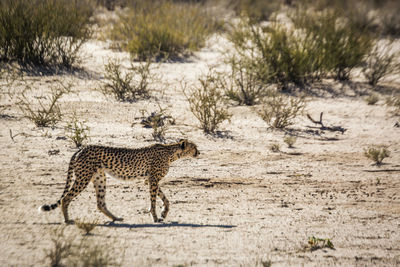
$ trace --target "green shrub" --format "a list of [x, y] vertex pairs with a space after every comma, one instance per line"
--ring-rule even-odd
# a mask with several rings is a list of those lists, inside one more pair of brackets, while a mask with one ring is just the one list
[[296, 27], [304, 31], [306, 36], [314, 40], [316, 54], [319, 55], [319, 68], [325, 72], [332, 73], [334, 78], [338, 80], [346, 80], [350, 78], [350, 73], [355, 67], [360, 66], [364, 58], [371, 51], [373, 44], [373, 40], [366, 29], [360, 28], [354, 21], [342, 17], [338, 11], [330, 9], [326, 9], [318, 12], [300, 10], [291, 15]]
[[277, 85], [284, 90], [289, 89], [291, 84], [302, 87], [320, 78], [322, 60], [320, 51], [316, 49], [315, 37], [311, 34], [299, 34], [293, 30], [278, 24], [273, 24], [267, 27], [260, 27], [251, 23], [241, 22], [233, 31], [230, 36], [230, 40], [234, 43], [236, 53], [246, 58], [247, 54], [256, 55], [252, 59], [253, 69], [258, 69], [259, 77], [266, 85], [273, 83]]
[[87, 41], [90, 35], [89, 24], [89, 18], [92, 12], [91, 8], [87, 1], [51, 0], [4, 0], [0, 2], [0, 59], [13, 60], [17, 60], [24, 64], [43, 65], [61, 65], [65, 67], [71, 67], [76, 61], [78, 57], [78, 52], [84, 42]]
[[292, 148], [295, 146], [293, 146], [295, 143], [297, 139], [295, 136], [289, 135], [284, 137], [284, 142], [289, 146], [287, 147]]
[[376, 104], [379, 100], [379, 97], [375, 94], [371, 94], [367, 97], [365, 98], [367, 99], [365, 99], [368, 105], [372, 105]]
[[115, 24], [111, 33], [111, 38], [118, 43], [124, 49], [130, 52], [135, 59], [142, 60], [154, 59], [159, 60], [170, 59], [175, 60], [186, 56], [204, 46], [207, 36], [219, 27], [214, 18], [209, 15], [199, 4], [191, 3], [180, 3], [169, 1], [145, 1], [135, 1], [126, 12], [121, 13], [119, 19]]
[[299, 115], [303, 114], [306, 104], [305, 98], [298, 98], [290, 96], [286, 96], [282, 94], [274, 94], [269, 97], [265, 99], [263, 105], [262, 109], [259, 113], [263, 120], [267, 122], [270, 127], [275, 128], [282, 129], [294, 124], [294, 119]]
[[368, 158], [373, 160], [374, 161], [376, 165], [381, 165], [384, 158], [385, 158], [390, 156], [390, 152], [387, 147], [388, 146], [378, 146], [376, 147], [370, 147], [364, 151], [364, 155]]
[[102, 92], [106, 95], [112, 95], [119, 101], [123, 101], [132, 102], [142, 98], [146, 98], [150, 97], [150, 83], [154, 82], [155, 76], [151, 72], [151, 62], [149, 61], [135, 65], [132, 64], [129, 70], [124, 73], [120, 64], [119, 61], [114, 60], [110, 60], [105, 66], [105, 77], [106, 81], [102, 87]]
[[200, 85], [193, 85], [189, 92], [186, 91], [186, 84], [182, 86], [184, 94], [190, 105], [190, 110], [199, 121], [201, 127], [206, 134], [215, 133], [216, 130], [219, 124], [226, 120], [229, 120], [231, 116], [223, 104], [223, 83], [221, 83], [221, 77], [219, 73], [210, 69], [209, 73], [203, 77], [199, 78]]

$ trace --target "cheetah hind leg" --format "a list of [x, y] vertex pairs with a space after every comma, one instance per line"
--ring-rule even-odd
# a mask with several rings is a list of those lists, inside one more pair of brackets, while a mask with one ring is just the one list
[[97, 207], [101, 212], [114, 221], [123, 221], [123, 218], [120, 218], [115, 216], [107, 209], [105, 201], [106, 189], [106, 177], [104, 173], [104, 171], [100, 170], [97, 174], [93, 181], [96, 193], [97, 203]]

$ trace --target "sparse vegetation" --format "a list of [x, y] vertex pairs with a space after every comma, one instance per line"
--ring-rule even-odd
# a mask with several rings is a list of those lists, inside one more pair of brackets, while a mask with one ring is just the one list
[[62, 262], [66, 260], [73, 252], [74, 247], [73, 243], [74, 239], [70, 237], [66, 237], [65, 233], [64, 232], [66, 228], [64, 227], [60, 227], [52, 231], [52, 239], [51, 237], [52, 247], [49, 249], [45, 250], [46, 255], [46, 259], [50, 259], [50, 266], [52, 267], [56, 267], [63, 266]]
[[[18, 96], [18, 100], [17, 105], [24, 115], [27, 118], [33, 122], [36, 126], [40, 127], [44, 127], [53, 126], [61, 120], [62, 114], [60, 109], [59, 102], [60, 98], [65, 94], [71, 91], [71, 85], [64, 85], [63, 83], [59, 83], [58, 85], [52, 88], [50, 96], [38, 96], [35, 104], [32, 100], [27, 97], [26, 93], [33, 91], [31, 87], [20, 95]], [[45, 101], [40, 100], [45, 98]]]
[[121, 12], [119, 21], [115, 24], [111, 33], [111, 38], [118, 43], [120, 47], [130, 52], [135, 59], [142, 60], [152, 60], [179, 59], [204, 46], [207, 36], [218, 29], [219, 27], [214, 18], [203, 9], [201, 5], [192, 2], [186, 3], [178, 1], [133, 1], [127, 12]]
[[144, 98], [150, 98], [150, 84], [154, 82], [155, 76], [151, 71], [151, 62], [149, 61], [140, 64], [136, 66], [132, 64], [129, 70], [124, 73], [121, 65], [119, 61], [115, 60], [110, 60], [105, 66], [105, 77], [106, 81], [102, 87], [102, 92], [106, 95], [113, 95], [118, 101], [122, 101], [133, 102], [139, 99]]
[[287, 144], [289, 148], [293, 148], [295, 143], [297, 139], [295, 136], [289, 135], [284, 137], [284, 142]]
[[270, 127], [275, 128], [282, 129], [294, 124], [294, 119], [299, 115], [303, 114], [306, 104], [306, 100], [302, 97], [298, 98], [277, 93], [270, 96], [265, 99], [263, 104], [262, 109], [259, 113], [263, 120], [267, 122]]
[[374, 161], [376, 165], [381, 165], [383, 160], [388, 157], [390, 156], [390, 151], [389, 151], [387, 146], [382, 145], [380, 146], [370, 147], [366, 149], [365, 148], [364, 154], [366, 157]]
[[387, 98], [386, 101], [386, 105], [394, 108], [393, 112], [391, 112], [395, 115], [400, 115], [400, 96], [396, 96], [394, 95], [392, 96]]
[[275, 153], [280, 152], [280, 144], [277, 142], [272, 142], [269, 146], [270, 151], [271, 151]]
[[75, 221], [75, 224], [77, 227], [85, 232], [85, 235], [90, 235], [90, 232], [97, 226], [98, 222], [96, 221], [89, 222], [79, 221]]
[[5, 0], [0, 2], [0, 59], [11, 60], [17, 60], [22, 63], [26, 64], [41, 65], [59, 65], [70, 68], [77, 61], [78, 57], [78, 52], [84, 42], [86, 42], [90, 36], [89, 23], [89, 18], [93, 11], [89, 1], [47, 0], [34, 1], [26, 0]]
[[333, 244], [329, 238], [318, 238], [313, 236], [308, 238], [308, 243], [310, 246], [309, 250], [313, 251], [324, 248], [327, 248], [334, 249], [334, 245]]
[[89, 135], [90, 131], [90, 128], [86, 125], [87, 121], [80, 121], [78, 117], [75, 112], [74, 112], [70, 120], [64, 129], [66, 133], [67, 138], [68, 138], [72, 141], [73, 141], [76, 146], [77, 147], [81, 147], [83, 143], [84, 142], [90, 139]]
[[219, 124], [226, 120], [229, 120], [231, 116], [223, 104], [223, 84], [221, 81], [220, 74], [214, 70], [210, 69], [208, 74], [198, 79], [199, 83], [198, 85], [193, 85], [189, 92], [185, 83], [182, 86], [183, 91], [190, 105], [190, 110], [199, 121], [201, 127], [206, 134], [214, 134]]
[[393, 74], [400, 73], [400, 65], [397, 61], [397, 56], [395, 53], [391, 52], [392, 48], [391, 44], [385, 45], [383, 49], [381, 45], [376, 44], [374, 48], [368, 56], [365, 65], [362, 70], [370, 85], [375, 86], [385, 77]]
[[151, 128], [153, 130], [152, 135], [152, 136], [155, 141], [159, 141], [161, 142], [165, 141], [165, 134], [167, 130], [169, 125], [173, 125], [175, 124], [175, 120], [171, 116], [167, 114], [167, 110], [163, 108], [159, 105], [159, 111], [157, 112], [153, 112], [146, 117], [148, 118], [143, 119], [141, 123], [142, 124], [147, 128]]
[[367, 97], [365, 98], [367, 99], [365, 99], [368, 105], [374, 105], [379, 101], [379, 97], [375, 94], [371, 94]]
[[[121, 253], [116, 251], [108, 244], [98, 244], [87, 235], [82, 238], [80, 242], [77, 242], [76, 238], [71, 235], [67, 235], [65, 232], [66, 227], [64, 226], [53, 231], [52, 238], [52, 247], [46, 251], [46, 259], [50, 260], [50, 266], [54, 267], [63, 266], [88, 266], [92, 267], [97, 266], [121, 266], [123, 259]], [[91, 223], [85, 225], [89, 225], [88, 229], [92, 227]], [[117, 259], [118, 255], [122, 258]]]
[[234, 56], [229, 59], [228, 63], [231, 69], [230, 78], [229, 84], [226, 85], [227, 88], [226, 95], [231, 99], [239, 103], [239, 105], [248, 105], [250, 106], [255, 104], [261, 99], [268, 94], [268, 85], [263, 80], [267, 79], [264, 77], [265, 71], [260, 69], [261, 66], [259, 64], [255, 64], [255, 62], [251, 56], [244, 56], [242, 55], [239, 59]]

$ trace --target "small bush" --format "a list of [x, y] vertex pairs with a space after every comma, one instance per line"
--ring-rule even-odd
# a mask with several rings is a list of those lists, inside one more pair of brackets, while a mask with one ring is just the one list
[[151, 128], [153, 130], [152, 135], [152, 136], [155, 141], [159, 141], [161, 142], [165, 141], [165, 134], [167, 130], [169, 125], [174, 125], [176, 120], [171, 117], [173, 116], [168, 115], [166, 109], [163, 109], [159, 104], [159, 111], [157, 112], [153, 112], [146, 117], [148, 118], [143, 119], [141, 123], [142, 124], [147, 128]]
[[386, 99], [386, 105], [389, 106], [393, 107], [394, 109], [393, 111], [394, 115], [400, 115], [400, 96], [391, 96]]
[[90, 232], [96, 227], [98, 222], [96, 221], [89, 222], [79, 221], [75, 221], [75, 224], [77, 227], [85, 232], [85, 235], [90, 235]]
[[375, 94], [371, 94], [365, 99], [368, 105], [372, 105], [376, 104], [379, 100], [379, 97]]
[[240, 58], [233, 57], [227, 62], [230, 66], [231, 70], [229, 86], [227, 84], [227, 88], [226, 94], [229, 98], [239, 103], [239, 105], [248, 105], [250, 106], [255, 104], [262, 98], [268, 94], [268, 89], [269, 85], [263, 81], [266, 80], [267, 70], [263, 69], [260, 64], [256, 64], [256, 60], [249, 56], [243, 56]]
[[329, 238], [318, 238], [313, 236], [308, 238], [308, 243], [310, 246], [310, 250], [313, 251], [324, 248], [327, 248], [334, 249], [334, 245], [333, 244]]
[[280, 94], [274, 94], [264, 100], [262, 109], [259, 113], [263, 120], [267, 122], [270, 127], [275, 128], [282, 129], [294, 124], [294, 119], [299, 115], [303, 114], [306, 104], [305, 98], [298, 98], [287, 96]]
[[[75, 236], [65, 234], [66, 227], [61, 227], [53, 231], [51, 240], [52, 242], [52, 247], [45, 251], [46, 255], [46, 259], [50, 260], [50, 266], [54, 267], [63, 266], [86, 266], [90, 267], [99, 266], [122, 266], [122, 257], [118, 261], [117, 258], [121, 253], [108, 244], [99, 244], [92, 240], [88, 234], [79, 241], [78, 243]], [[81, 224], [81, 226], [86, 225], [90, 232], [95, 224], [91, 223]]]
[[295, 143], [297, 139], [295, 136], [289, 136], [291, 135], [287, 136], [284, 138], [284, 142], [288, 145], [289, 148], [293, 148], [295, 146], [293, 146]]
[[[62, 96], [70, 91], [71, 85], [65, 85], [61, 83], [56, 87], [52, 88], [50, 97], [45, 96], [41, 96], [36, 99], [38, 99], [36, 103], [33, 103], [26, 95], [26, 91], [21, 94], [18, 98], [17, 105], [24, 115], [27, 118], [33, 122], [36, 126], [40, 127], [44, 127], [53, 126], [61, 120], [62, 116], [61, 110], [58, 102]], [[28, 91], [32, 91], [29, 86]], [[45, 99], [47, 101], [42, 101], [41, 99]], [[34, 107], [38, 105], [38, 108]]]
[[384, 159], [390, 156], [390, 151], [388, 150], [387, 146], [380, 146], [376, 147], [370, 147], [364, 151], [364, 155], [368, 158], [374, 161], [376, 165], [381, 165], [383, 160]]
[[241, 16], [245, 16], [256, 22], [267, 20], [276, 12], [279, 11], [283, 2], [282, 0], [269, 1], [261, 0], [229, 0], [229, 7], [233, 9], [237, 15]]
[[383, 49], [376, 44], [374, 48], [368, 56], [365, 65], [362, 70], [370, 85], [374, 86], [378, 84], [381, 79], [389, 75], [396, 74], [400, 72], [400, 65], [397, 61], [397, 56], [394, 52], [389, 52], [393, 49], [391, 44], [388, 45]]
[[130, 52], [135, 59], [142, 60], [151, 60], [155, 58], [156, 60], [171, 59], [173, 60], [187, 56], [190, 52], [195, 51], [204, 46], [207, 37], [219, 27], [214, 18], [205, 11], [200, 4], [168, 1], [135, 1], [126, 13], [121, 13], [119, 21], [115, 24], [111, 33], [111, 38], [118, 43], [124, 49]]
[[61, 65], [65, 67], [71, 67], [76, 61], [78, 57], [78, 52], [84, 42], [86, 42], [90, 36], [89, 23], [89, 18], [93, 11], [91, 6], [88, 1], [50, 0], [5, 0], [0, 2], [0, 59], [13, 60], [15, 59], [25, 64], [42, 65]]
[[89, 135], [90, 131], [90, 129], [86, 124], [87, 121], [80, 121], [77, 116], [75, 112], [74, 112], [72, 116], [70, 121], [67, 124], [64, 130], [65, 130], [67, 138], [68, 138], [72, 141], [73, 141], [76, 146], [77, 147], [81, 147], [84, 141], [88, 140], [90, 139]]
[[69, 237], [66, 237], [65, 232], [64, 234], [65, 228], [66, 227], [62, 227], [56, 229], [52, 231], [52, 239], [51, 237], [52, 246], [49, 250], [45, 250], [46, 258], [50, 260], [50, 266], [54, 267], [63, 266], [62, 263], [64, 261], [73, 253], [74, 248], [73, 243], [73, 239]]
[[105, 95], [113, 95], [118, 101], [122, 101], [133, 102], [139, 99], [144, 98], [150, 98], [150, 88], [149, 90], [150, 83], [154, 81], [155, 77], [151, 72], [151, 65], [150, 61], [145, 63], [141, 63], [137, 66], [131, 65], [131, 68], [124, 74], [121, 68], [121, 64], [117, 61], [110, 60], [105, 66], [105, 78], [107, 81], [103, 84], [102, 90]]
[[272, 152], [277, 153], [275, 152], [280, 152], [280, 147], [279, 143], [275, 142], [273, 144], [272, 142], [269, 146], [269, 148]]
[[229, 120], [231, 116], [223, 104], [223, 82], [222, 84], [220, 74], [210, 69], [209, 73], [204, 77], [200, 77], [199, 80], [200, 85], [193, 85], [189, 92], [186, 91], [186, 84], [182, 86], [184, 94], [190, 105], [190, 110], [199, 121], [201, 127], [205, 133], [215, 133], [216, 130], [219, 124], [226, 120]]

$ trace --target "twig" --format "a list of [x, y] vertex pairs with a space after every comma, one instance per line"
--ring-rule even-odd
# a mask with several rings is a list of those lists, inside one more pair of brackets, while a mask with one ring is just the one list
[[320, 120], [318, 121], [312, 118], [310, 114], [307, 114], [308, 119], [314, 123], [316, 124], [320, 124], [321, 125], [320, 130], [337, 131], [341, 132], [343, 134], [347, 129], [344, 128], [340, 126], [324, 126], [323, 121], [322, 123], [323, 112], [321, 112], [320, 115]]

